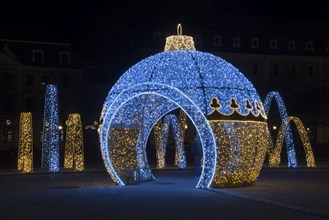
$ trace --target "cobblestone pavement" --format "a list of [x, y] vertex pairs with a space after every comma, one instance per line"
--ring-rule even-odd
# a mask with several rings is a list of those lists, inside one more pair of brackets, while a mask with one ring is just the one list
[[56, 173], [50, 173], [40, 170], [36, 170], [31, 174], [22, 174], [15, 172], [0, 172], [0, 220], [15, 219], [135, 219], [273, 219], [329, 219], [329, 198], [328, 185], [329, 171], [328, 167], [311, 169], [303, 168], [294, 169], [282, 168], [268, 168], [264, 167], [255, 185], [247, 187], [213, 189], [203, 190], [194, 188], [198, 180], [193, 178], [193, 169], [187, 169], [153, 170], [156, 180], [123, 187], [117, 186], [111, 179], [108, 173], [103, 169], [91, 169], [83, 172], [63, 171]]

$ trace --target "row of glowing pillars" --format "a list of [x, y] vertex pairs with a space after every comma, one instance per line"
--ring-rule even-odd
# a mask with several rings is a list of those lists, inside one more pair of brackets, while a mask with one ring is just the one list
[[[98, 126], [98, 122], [96, 121], [94, 121], [93, 125], [89, 125], [85, 126], [85, 129], [91, 128], [94, 129], [96, 129], [92, 127], [96, 127]], [[11, 123], [11, 120], [7, 119], [6, 121], [6, 125], [9, 125], [7, 126], [11, 125], [12, 121]], [[58, 128], [58, 130], [62, 131], [63, 130], [63, 126], [61, 125], [59, 125]], [[275, 125], [273, 125], [272, 128], [272, 130], [276, 130], [279, 128]], [[306, 129], [308, 133], [311, 133], [311, 130], [308, 126]], [[183, 128], [188, 129], [188, 125], [184, 125], [186, 126]]]
[[[92, 129], [96, 129], [92, 127], [96, 127], [98, 126], [98, 122], [96, 121], [94, 121], [93, 125], [89, 125], [85, 126], [85, 129], [91, 128]], [[8, 125], [8, 126], [12, 124], [10, 123], [12, 123], [10, 119], [7, 119], [6, 121], [6, 125]], [[272, 128], [272, 130], [276, 130], [278, 129], [277, 125], [273, 125]], [[58, 130], [61, 130], [59, 131], [63, 130], [63, 126], [61, 125], [59, 125], [58, 128]], [[311, 133], [311, 130], [308, 126], [306, 129], [308, 133]], [[188, 129], [188, 127], [186, 124], [184, 128], [187, 129]]]
[[[64, 168], [74, 168], [76, 170], [80, 171], [84, 169], [83, 143], [80, 116], [79, 114], [70, 114], [66, 123], [74, 124], [78, 122], [75, 127], [72, 133], [72, 127], [68, 124], [67, 133], [67, 138], [65, 143], [65, 147]], [[33, 151], [33, 135], [32, 120], [32, 116], [31, 112], [22, 112], [20, 118], [19, 136], [18, 153], [18, 165], [17, 163], [18, 170], [22, 170], [24, 174], [27, 173], [32, 172], [33, 168]], [[80, 132], [80, 136], [78, 138], [74, 135], [78, 135]], [[71, 140], [73, 136], [73, 141]]]
[[[98, 122], [96, 121], [94, 121], [93, 125], [89, 125], [85, 126], [85, 129], [91, 128], [94, 129], [98, 126]], [[273, 129], [274, 131], [278, 129], [277, 125], [273, 125], [272, 127], [272, 131]], [[63, 126], [61, 125], [59, 125], [58, 128], [58, 130], [62, 131], [63, 130]], [[311, 133], [311, 129], [308, 127], [307, 126], [306, 131], [309, 133]], [[8, 120], [6, 120], [6, 124], [9, 125], [11, 124], [11, 122], [8, 118]], [[188, 129], [188, 125], [186, 125], [185, 124], [184, 129]]]

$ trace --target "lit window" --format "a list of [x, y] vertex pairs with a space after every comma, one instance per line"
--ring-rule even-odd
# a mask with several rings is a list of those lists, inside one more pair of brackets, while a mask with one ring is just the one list
[[63, 51], [59, 52], [59, 64], [71, 64], [71, 53], [66, 51]]
[[258, 38], [254, 38], [252, 39], [251, 40], [251, 47], [254, 48], [259, 48], [259, 39]]
[[220, 35], [218, 35], [214, 37], [213, 40], [213, 46], [218, 47], [222, 46], [222, 40]]
[[42, 63], [46, 62], [44, 60], [44, 51], [39, 49], [34, 49], [32, 52], [32, 62], [38, 63]]
[[314, 51], [313, 41], [309, 41], [305, 43], [307, 44], [306, 45], [305, 50], [308, 51]]
[[277, 39], [272, 39], [270, 42], [270, 49], [278, 49], [278, 43]]
[[235, 37], [231, 40], [233, 40], [232, 45], [233, 47], [237, 48], [241, 47], [240, 38], [241, 37]]
[[288, 50], [296, 50], [296, 42], [294, 40], [290, 40], [288, 43]]

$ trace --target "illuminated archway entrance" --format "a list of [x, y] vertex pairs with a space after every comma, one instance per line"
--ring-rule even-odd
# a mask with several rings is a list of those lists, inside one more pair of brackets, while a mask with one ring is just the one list
[[[104, 114], [101, 132], [100, 134], [102, 145], [102, 154], [107, 170], [118, 184], [123, 186], [125, 183], [122, 179], [119, 174], [124, 168], [114, 165], [110, 156], [111, 147], [108, 137], [111, 128], [126, 129], [134, 129], [134, 136], [136, 148], [136, 162], [140, 177], [144, 180], [152, 179], [152, 175], [148, 163], [145, 150], [148, 138], [157, 121], [165, 114], [179, 107], [188, 115], [200, 135], [203, 148], [204, 161], [201, 176], [197, 184], [197, 188], [206, 188], [210, 186], [215, 171], [216, 161], [216, 147], [215, 140], [212, 133], [212, 130], [205, 116], [195, 104], [191, 100], [178, 90], [167, 85], [155, 83], [144, 83], [129, 88], [125, 90], [117, 96], [111, 105]], [[132, 105], [132, 102], [136, 102], [134, 107], [129, 106], [132, 108], [138, 107], [144, 111], [139, 115], [135, 115], [136, 119], [140, 124], [126, 123], [122, 119], [127, 117], [126, 113], [120, 113], [120, 108], [128, 107], [127, 103]], [[154, 103], [160, 103], [158, 106]], [[141, 104], [142, 106], [137, 106]]]
[[[265, 157], [268, 134], [266, 115], [261, 100], [256, 90], [247, 78], [234, 66], [222, 59], [211, 54], [198, 51], [194, 48], [193, 39], [180, 33], [178, 36], [168, 37], [165, 51], [149, 57], [139, 62], [125, 72], [111, 89], [104, 104], [100, 120], [99, 132], [101, 140], [101, 150], [105, 165], [113, 180], [122, 186], [132, 179], [138, 179], [138, 182], [154, 179], [148, 162], [145, 149], [151, 132], [157, 121], [170, 112], [178, 108], [185, 112], [193, 124], [200, 136], [203, 148], [203, 166], [201, 175], [196, 188], [239, 186], [251, 185], [256, 180]], [[222, 155], [219, 160], [217, 155]]]

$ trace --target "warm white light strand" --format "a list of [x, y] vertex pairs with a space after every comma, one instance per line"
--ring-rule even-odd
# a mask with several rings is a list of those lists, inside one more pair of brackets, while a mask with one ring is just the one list
[[67, 127], [66, 132], [65, 149], [64, 154], [64, 168], [74, 168], [74, 170], [79, 171], [83, 171], [84, 169], [84, 155], [83, 136], [83, 132], [81, 118], [79, 113], [70, 113], [66, 122], [67, 123], [65, 123]]
[[24, 173], [29, 173], [33, 172], [33, 136], [32, 117], [32, 113], [30, 112], [22, 112], [20, 115], [19, 135], [18, 148], [18, 160], [17, 167], [18, 171], [22, 171]]
[[[310, 141], [306, 130], [302, 122], [298, 117], [294, 116], [289, 116], [288, 119], [289, 123], [294, 122], [297, 128], [299, 136], [301, 140], [303, 145], [306, 158], [307, 167], [316, 167], [315, 163], [315, 159], [313, 153]], [[270, 157], [270, 167], [278, 167], [280, 163], [281, 159], [281, 151], [284, 140], [285, 135], [284, 134], [284, 130], [282, 125], [281, 125], [278, 133], [276, 143], [271, 155], [269, 155]]]
[[156, 141], [157, 161], [157, 168], [162, 169], [166, 167], [165, 158], [166, 154], [166, 150], [168, 139], [170, 125], [172, 127], [173, 131], [176, 150], [175, 157], [175, 162], [177, 159], [177, 163], [176, 165], [180, 168], [186, 168], [186, 160], [185, 156], [184, 143], [183, 132], [178, 119], [177, 118], [174, 114], [168, 114], [163, 118], [163, 122], [159, 121], [154, 129], [158, 132], [155, 132], [155, 137]]

